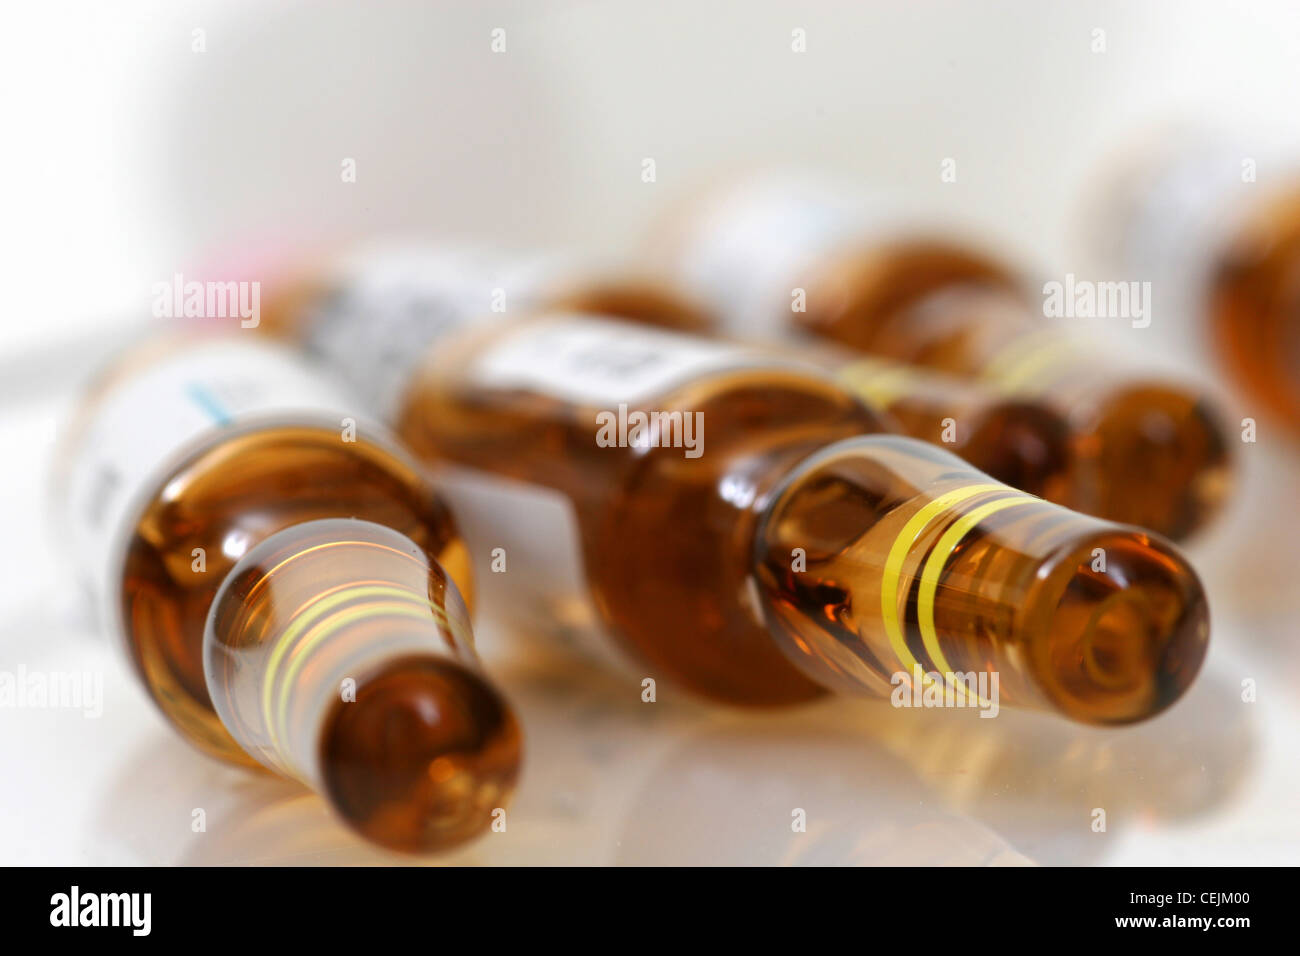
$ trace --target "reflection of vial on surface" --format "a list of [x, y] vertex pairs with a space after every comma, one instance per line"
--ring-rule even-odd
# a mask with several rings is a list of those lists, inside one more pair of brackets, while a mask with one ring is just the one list
[[[626, 865], [855, 866], [1016, 866], [1033, 863], [997, 834], [969, 817], [944, 807], [938, 791], [923, 784], [911, 768], [858, 733], [830, 722], [795, 719], [781, 725], [706, 725], [676, 738], [623, 809], [617, 861]], [[909, 721], [923, 738], [929, 721]], [[864, 794], [870, 794], [870, 812], [864, 812]], [[802, 826], [792, 826], [794, 816], [802, 816]]]
[[1231, 137], [1204, 130], [1177, 127], [1140, 140], [1108, 163], [1091, 193], [1082, 225], [1085, 248], [1106, 269], [1146, 275], [1187, 320], [1201, 325], [1202, 338], [1242, 390], [1295, 430], [1300, 431], [1300, 287], [1294, 279], [1300, 266], [1300, 176], [1295, 157], [1258, 157], [1254, 144], [1235, 149]]
[[[912, 665], [960, 664], [979, 672], [999, 670], [1010, 699], [1088, 721], [1123, 722], [1146, 717], [1171, 703], [1197, 672], [1209, 635], [1204, 595], [1190, 566], [1161, 540], [1080, 516], [992, 481], [952, 455], [910, 438], [853, 438], [879, 429], [875, 415], [817, 367], [764, 351], [593, 317], [557, 313], [514, 319], [462, 316], [404, 344], [420, 356], [396, 391], [373, 390], [412, 449], [431, 465], [454, 462], [463, 482], [498, 484], [489, 531], [468, 536], [478, 555], [499, 545], [517, 558], [510, 575], [538, 571], [566, 581], [599, 629], [582, 639], [630, 655], [638, 675], [672, 679], [706, 696], [735, 704], [772, 705], [810, 699], [831, 687], [847, 692], [890, 695], [893, 680], [913, 681]], [[335, 337], [304, 334], [309, 347], [343, 369], [375, 367], [364, 343], [390, 338], [382, 297], [370, 308], [350, 307], [347, 319], [318, 302], [314, 321]], [[542, 543], [530, 539], [530, 524], [542, 501], [555, 511]], [[483, 511], [447, 487], [460, 516]], [[841, 459], [862, 474], [857, 482], [836, 475]], [[1092, 551], [1113, 548], [1109, 566]], [[634, 434], [636, 415], [649, 424]]]
[[[221, 759], [250, 765], [255, 758], [322, 787], [348, 823], [387, 846], [426, 850], [471, 836], [490, 822], [478, 801], [508, 794], [518, 763], [518, 733], [508, 706], [480, 674], [452, 577], [469, 588], [467, 554], [446, 508], [436, 498], [410, 462], [365, 432], [345, 437], [346, 419], [325, 419], [323, 410], [341, 406], [310, 372], [279, 350], [254, 342], [171, 343], [139, 355], [99, 389], [73, 440], [64, 482], [73, 545], [88, 565], [92, 592], [105, 601], [108, 624], [122, 633], [131, 660], [159, 709], [193, 743]], [[204, 635], [219, 588], [223, 613], [218, 629], [209, 628], [208, 640], [248, 646], [253, 630], [226, 631], [224, 625], [252, 627], [238, 615], [238, 588], [258, 586], [256, 626], [287, 658], [273, 661], [240, 658], [251, 666], [204, 671]], [[254, 723], [226, 723], [221, 706], [248, 681], [290, 709], [291, 722], [268, 725], [277, 736], [272, 750], [252, 731]], [[345, 781], [373, 766], [364, 762], [356, 722], [427, 725], [423, 742], [412, 737], [407, 748], [382, 740], [364, 759], [381, 763], [373, 789], [359, 793]], [[401, 775], [450, 767], [445, 788], [435, 793], [396, 785]], [[348, 657], [363, 633], [389, 634], [384, 652]], [[318, 622], [286, 603], [308, 597], [300, 588], [336, 589], [331, 596], [316, 593]], [[424, 568], [426, 585], [414, 584], [415, 571], [398, 577], [393, 552]], [[359, 583], [386, 590], [392, 602], [370, 601], [349, 587]], [[335, 663], [355, 668], [348, 690], [333, 681]], [[355, 692], [355, 702], [325, 708], [325, 698]], [[412, 682], [400, 693], [383, 690], [403, 672]], [[341, 542], [321, 541], [322, 532], [337, 530]], [[391, 592], [404, 587], [405, 602]]]
[[[679, 276], [720, 314], [731, 331], [741, 334], [754, 324], [768, 330], [799, 330], [877, 355], [972, 378], [1026, 399], [1044, 402], [1065, 416], [1071, 427], [1075, 476], [1071, 507], [1180, 538], [1201, 526], [1219, 507], [1228, 491], [1228, 451], [1222, 428], [1207, 399], [1186, 385], [1117, 368], [1112, 359], [1090, 360], [1057, 334], [1040, 330], [1043, 323], [1004, 267], [950, 241], [898, 235], [872, 239], [852, 218], [819, 195], [775, 183], [741, 185], [703, 204], [671, 242]], [[791, 311], [792, 289], [804, 292], [804, 311]]]

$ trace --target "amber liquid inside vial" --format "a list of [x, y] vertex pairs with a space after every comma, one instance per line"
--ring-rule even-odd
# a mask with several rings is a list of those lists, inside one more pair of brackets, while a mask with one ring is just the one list
[[837, 380], [869, 404], [886, 412], [906, 435], [939, 444], [997, 480], [1051, 501], [1068, 504], [1075, 496], [1070, 427], [1064, 417], [1041, 402], [1011, 397], [957, 378], [935, 374], [914, 366], [858, 356], [842, 349], [817, 349], [814, 354], [834, 372]]
[[1144, 376], [1073, 352], [1067, 340], [1051, 332], [1035, 331], [1034, 314], [1004, 274], [959, 251], [925, 243], [882, 251], [845, 253], [823, 263], [809, 280], [808, 311], [795, 318], [816, 335], [877, 355], [980, 381], [1030, 401], [1040, 401], [1066, 418], [1071, 430], [1071, 493], [1063, 502], [1095, 516], [1149, 528], [1177, 540], [1199, 529], [1219, 510], [1231, 486], [1229, 446], [1216, 412], [1204, 395], [1179, 383]]
[[[285, 425], [218, 434], [176, 466], [144, 508], [129, 542], [120, 589], [122, 620], [126, 623], [128, 648], [147, 689], [168, 718], [210, 754], [247, 765], [251, 760], [214, 713], [203, 673], [202, 644], [206, 619], [218, 588], [239, 557], [254, 544], [295, 525], [325, 517], [354, 516], [395, 528], [424, 548], [471, 594], [468, 556], [448, 512], [414, 470], [378, 444], [369, 441], [343, 442], [337, 429], [320, 426]], [[204, 571], [195, 572], [195, 553], [203, 554]]]
[[273, 770], [300, 780], [326, 795], [345, 821], [369, 839], [394, 849], [419, 852], [455, 845], [480, 833], [513, 790], [519, 762], [520, 735], [510, 710], [477, 670], [467, 609], [445, 571], [414, 541], [389, 527], [348, 518], [310, 521], [277, 533], [247, 552], [224, 581], [209, 617], [204, 647], [207, 685], [217, 716], [247, 751]]
[[[287, 424], [221, 430], [172, 469], [142, 512], [127, 547], [120, 597], [128, 649], [148, 691], [167, 717], [193, 742], [215, 756], [250, 766], [258, 759], [322, 787], [347, 821], [372, 839], [399, 849], [432, 849], [460, 839], [490, 822], [480, 803], [508, 791], [518, 756], [518, 734], [508, 707], [472, 665], [472, 655], [461, 645], [443, 647], [431, 610], [455, 591], [444, 584], [444, 574], [471, 593], [469, 556], [446, 509], [413, 467], [373, 440], [344, 441], [333, 427]], [[204, 670], [204, 630], [219, 589], [242, 558], [304, 546], [304, 534], [319, 534], [319, 520], [340, 516], [366, 520], [427, 557], [428, 582], [422, 634], [441, 655], [369, 661], [370, 669], [357, 674], [357, 709], [330, 712], [321, 745], [339, 749], [337, 761], [307, 759], [300, 748], [317, 744], [300, 722], [295, 727], [293, 763], [281, 753], [267, 760], [261, 738], [244, 737], [249, 725], [225, 723]], [[418, 759], [419, 741], [405, 751], [388, 741], [368, 757], [363, 753], [365, 728], [353, 723], [391, 712], [391, 727], [400, 729], [402, 706], [411, 714], [426, 712], [430, 731], [422, 745], [431, 750], [438, 734], [446, 734], [448, 767], [481, 763], [487, 770], [481, 785], [467, 786], [468, 770], [449, 773], [443, 794], [414, 792], [403, 805], [400, 762]], [[357, 633], [340, 629], [326, 636], [342, 649], [384, 629], [384, 622], [359, 615], [347, 622]], [[300, 581], [306, 567], [315, 572], [305, 587], [329, 588], [324, 572], [345, 573], [343, 563], [322, 565], [300, 558], [283, 586]], [[366, 568], [363, 558], [379, 553], [347, 538], [360, 552], [344, 563], [365, 581], [386, 571], [383, 566]], [[322, 692], [318, 667], [307, 659], [294, 668], [312, 701]], [[406, 700], [382, 698], [366, 709], [359, 705], [393, 682], [406, 687]], [[386, 759], [390, 779], [377, 772], [370, 790], [356, 782], [371, 763]], [[223, 623], [208, 638], [219, 642], [248, 640], [245, 634], [228, 632]], [[263, 589], [263, 595], [285, 593], [277, 577]], [[278, 692], [295, 697], [297, 686], [285, 684]], [[206, 567], [196, 572], [194, 555], [203, 554]], [[317, 649], [321, 659], [330, 660], [333, 648]], [[461, 654], [457, 661], [442, 660], [450, 649]], [[228, 587], [223, 621], [232, 613]]]
[[[1173, 701], [1198, 670], [1207, 639], [1205, 600], [1194, 574], [1172, 548], [1156, 539], [1072, 513], [994, 482], [950, 454], [908, 438], [841, 440], [879, 430], [872, 412], [825, 376], [799, 366], [757, 361], [691, 372], [625, 404], [634, 409], [699, 414], [709, 436], [700, 456], [692, 458], [666, 441], [605, 447], [595, 441], [595, 416], [605, 407], [522, 378], [501, 377], [498, 349], [548, 362], [540, 343], [567, 319], [541, 316], [440, 343], [405, 396], [398, 429], [418, 455], [557, 490], [572, 502], [589, 586], [606, 630], [655, 677], [669, 677], [707, 696], [735, 704], [772, 705], [804, 700], [827, 690], [889, 695], [889, 674], [908, 662], [885, 657], [886, 612], [879, 594], [890, 578], [900, 640], [915, 645], [917, 565], [934, 547], [933, 535], [978, 518], [957, 540], [944, 543], [950, 561], [936, 565], [942, 581], [933, 598], [934, 637], [952, 664], [1002, 669], [1013, 700], [1095, 723], [1145, 718]], [[1078, 563], [1096, 547], [1108, 548], [1110, 572], [1094, 573]], [[862, 472], [862, 481], [832, 480], [824, 461]], [[587, 376], [609, 356], [589, 345], [582, 354]], [[785, 576], [797, 548], [805, 551], [808, 569]], [[1004, 497], [1017, 503], [995, 519], [985, 506]], [[914, 530], [909, 520], [924, 510], [930, 520]], [[604, 369], [614, 381], [632, 365]], [[974, 486], [982, 491], [951, 497], [949, 492]], [[851, 667], [855, 655], [873, 662]]]
[[754, 506], [775, 471], [829, 441], [880, 429], [880, 420], [846, 391], [810, 371], [777, 366], [759, 369], [739, 367], [691, 382], [646, 404], [658, 409], [701, 413], [707, 430], [704, 454], [687, 460], [680, 448], [600, 447], [595, 440], [595, 407], [529, 388], [501, 388], [480, 384], [471, 373], [475, 362], [496, 344], [547, 322], [546, 318], [518, 320], [439, 344], [409, 391], [396, 427], [410, 449], [429, 462], [449, 461], [560, 492], [573, 503], [589, 585], [613, 640], [661, 673], [704, 695], [738, 704], [771, 705], [805, 700], [821, 693], [774, 645], [744, 599], [750, 572], [749, 537], [758, 514]]
[[1211, 329], [1217, 349], [1232, 375], [1245, 391], [1262, 402], [1293, 429], [1300, 429], [1300, 230], [1300, 190], [1261, 204], [1225, 245], [1211, 271], [1208, 303]]

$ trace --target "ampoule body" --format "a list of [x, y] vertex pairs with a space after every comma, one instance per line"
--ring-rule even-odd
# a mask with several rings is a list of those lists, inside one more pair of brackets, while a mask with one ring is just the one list
[[[390, 241], [331, 257], [318, 257], [279, 266], [278, 294], [270, 296], [263, 325], [280, 338], [310, 341], [347, 337], [346, 323], [328, 319], [310, 329], [301, 327], [323, 313], [307, 304], [333, 298], [330, 315], [356, 313], [350, 295], [370, 307], [408, 316], [398, 324], [413, 329], [443, 313], [580, 312], [625, 319], [660, 328], [705, 334], [720, 327], [719, 319], [660, 269], [578, 260], [571, 256], [512, 256], [499, 250], [434, 242]], [[799, 356], [826, 369], [844, 387], [889, 416], [891, 425], [907, 434], [941, 444], [999, 480], [1059, 503], [1070, 504], [1073, 498], [1069, 430], [1063, 416], [1041, 403], [1006, 395], [960, 379], [872, 357], [826, 343], [810, 341], [798, 348]], [[397, 328], [389, 354], [371, 364], [400, 368], [410, 359], [406, 336]], [[378, 373], [365, 370], [360, 377], [374, 378]], [[787, 342], [772, 347], [789, 353]]]
[[1294, 150], [1197, 126], [1172, 126], [1132, 140], [1122, 152], [1108, 159], [1085, 194], [1079, 218], [1082, 249], [1094, 268], [1105, 273], [1144, 277], [1180, 321], [1170, 347], [1181, 346], [1194, 360], [1216, 360], [1243, 394], [1245, 414], [1261, 408], [1300, 433], [1300, 302], [1294, 277], [1300, 265], [1300, 165]]
[[[346, 822], [373, 840], [398, 849], [427, 850], [452, 845], [482, 831], [510, 794], [519, 764], [519, 732], [509, 705], [480, 671], [463, 593], [472, 596], [472, 577], [465, 546], [447, 508], [385, 432], [356, 419], [341, 396], [295, 356], [248, 334], [226, 337], [179, 336], [150, 343], [128, 354], [97, 386], [71, 432], [60, 481], [68, 534], [83, 564], [87, 586], [155, 704], [186, 739], [216, 757], [245, 766], [266, 765], [322, 791]], [[383, 724], [407, 728], [400, 738], [365, 732]], [[426, 771], [437, 763], [445, 777], [433, 787]], [[236, 704], [255, 698], [266, 705], [252, 710]]]
[[1012, 270], [958, 240], [917, 232], [910, 226], [872, 228], [869, 215], [855, 213], [828, 191], [797, 180], [758, 177], [738, 182], [686, 210], [659, 241], [659, 254], [687, 288], [707, 303], [732, 334], [809, 335], [882, 357], [977, 380], [984, 386], [1048, 406], [1070, 423], [1074, 472], [1068, 504], [1078, 510], [1182, 538], [1204, 525], [1220, 508], [1230, 489], [1230, 451], [1218, 410], [1200, 389], [1162, 374], [1152, 374], [1086, 348], [1045, 319]]
[[[493, 604], [525, 606], [528, 618], [559, 620], [572, 641], [628, 662], [644, 678], [669, 678], [711, 698], [750, 706], [792, 703], [833, 690], [879, 696], [914, 678], [914, 666], [959, 664], [1000, 677], [1003, 699], [1101, 723], [1148, 717], [1176, 699], [1198, 669], [1208, 636], [1205, 598], [1193, 571], [1171, 546], [1156, 536], [1083, 517], [993, 481], [949, 453], [909, 438], [868, 436], [880, 429], [877, 415], [812, 364], [758, 349], [565, 312], [513, 317], [429, 306], [439, 288], [382, 270], [347, 273], [346, 288], [312, 302], [298, 325], [304, 346], [359, 384], [418, 456], [431, 465], [462, 520], [481, 568], [502, 557], [509, 571], [479, 577], [500, 589]], [[418, 326], [403, 321], [406, 363], [368, 381], [367, 341], [393, 342], [401, 315], [438, 316]], [[391, 309], [398, 288], [425, 301], [420, 307]], [[548, 582], [530, 589], [533, 574]]]

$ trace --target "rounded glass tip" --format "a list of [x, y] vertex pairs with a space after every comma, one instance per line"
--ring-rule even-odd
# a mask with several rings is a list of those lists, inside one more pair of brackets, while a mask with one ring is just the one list
[[1091, 500], [1078, 502], [1079, 509], [1110, 520], [1153, 530], [1174, 540], [1182, 540], [1201, 528], [1220, 510], [1231, 490], [1231, 464], [1225, 432], [1210, 404], [1196, 394], [1171, 385], [1138, 383], [1112, 394], [1100, 410], [1095, 426], [1079, 438], [1079, 459], [1091, 463]]
[[479, 674], [446, 658], [416, 657], [393, 661], [358, 682], [355, 702], [336, 702], [326, 721], [321, 739], [321, 765], [324, 791], [343, 820], [368, 839], [398, 852], [425, 853], [447, 849], [480, 835], [497, 819], [515, 785], [522, 759], [521, 733], [512, 712], [500, 694]]
[[1027, 630], [1043, 636], [1028, 647], [1030, 671], [1043, 692], [1067, 716], [1094, 724], [1122, 724], [1147, 719], [1173, 704], [1191, 684], [1202, 665], [1208, 645], [1209, 611], [1202, 585], [1188, 563], [1173, 548], [1157, 538], [1126, 529], [1114, 529], [1079, 538], [1039, 566], [1028, 608]]

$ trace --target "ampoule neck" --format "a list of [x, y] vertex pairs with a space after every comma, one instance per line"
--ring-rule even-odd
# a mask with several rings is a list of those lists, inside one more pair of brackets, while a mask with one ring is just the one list
[[240, 746], [260, 763], [323, 793], [347, 823], [375, 841], [398, 849], [421, 850], [452, 844], [480, 832], [509, 795], [518, 771], [521, 738], [509, 706], [479, 669], [466, 604], [436, 559], [406, 535], [374, 522], [338, 518], [305, 522], [276, 533], [248, 552], [228, 575], [214, 601], [204, 635], [204, 672], [215, 711]]

